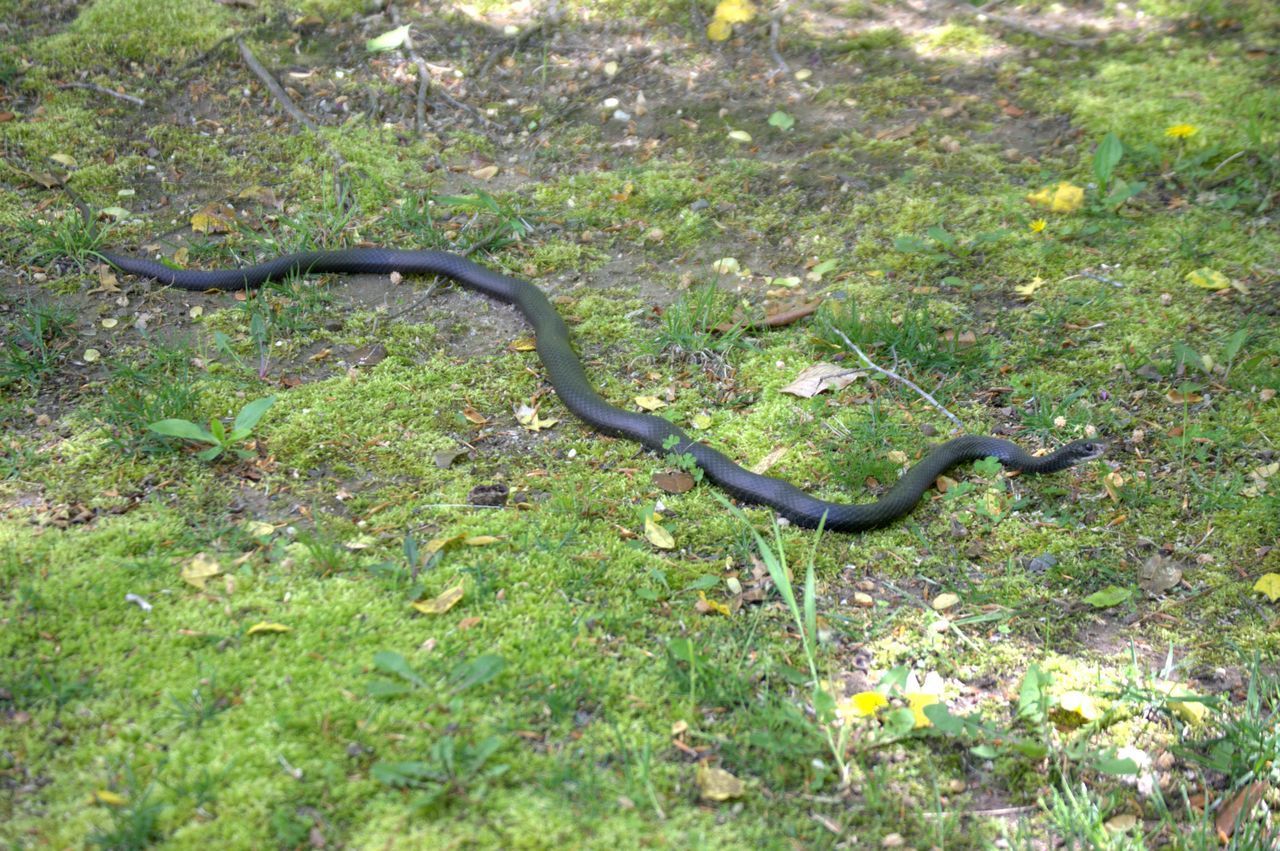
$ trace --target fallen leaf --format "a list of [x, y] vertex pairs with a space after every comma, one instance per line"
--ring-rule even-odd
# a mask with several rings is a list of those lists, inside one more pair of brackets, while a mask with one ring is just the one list
[[945, 592], [934, 597], [931, 603], [931, 607], [936, 611], [945, 611], [957, 605], [960, 601], [959, 595], [949, 592]]
[[1184, 574], [1182, 567], [1176, 560], [1168, 558], [1160, 554], [1155, 554], [1145, 560], [1138, 570], [1138, 583], [1144, 590], [1153, 595], [1161, 594], [1178, 585]]
[[1168, 391], [1165, 397], [1170, 403], [1177, 404], [1196, 404], [1203, 400], [1203, 396], [1196, 392], [1189, 390], [1182, 390], [1174, 388]]
[[251, 635], [271, 633], [285, 633], [291, 631], [290, 627], [278, 623], [264, 622], [260, 622], [252, 626], [247, 630], [246, 635]]
[[1132, 590], [1111, 585], [1085, 597], [1084, 602], [1095, 608], [1110, 608], [1126, 601], [1132, 596]]
[[1128, 831], [1137, 825], [1138, 819], [1136, 815], [1127, 813], [1123, 813], [1112, 817], [1105, 821], [1104, 824], [1108, 831], [1115, 833]]
[[463, 545], [472, 547], [487, 546], [502, 540], [502, 537], [487, 535], [468, 536], [461, 541]]
[[914, 727], [918, 729], [933, 726], [931, 721], [924, 712], [925, 708], [941, 702], [940, 695], [929, 692], [909, 692], [904, 695], [913, 714], [915, 720]]
[[1020, 295], [1027, 297], [1033, 296], [1035, 292], [1043, 286], [1045, 280], [1036, 275], [1029, 283], [1024, 285], [1015, 287], [1015, 292]]
[[713, 422], [709, 414], [704, 413], [694, 414], [690, 421], [691, 426], [696, 429], [704, 430], [710, 427]]
[[710, 766], [705, 763], [699, 763], [696, 774], [696, 781], [700, 795], [704, 800], [720, 802], [741, 797], [746, 792], [742, 781], [726, 770]]
[[399, 49], [409, 37], [410, 26], [406, 24], [386, 32], [372, 39], [367, 40], [365, 47], [368, 52], [385, 52]]
[[433, 599], [416, 601], [412, 603], [412, 607], [422, 613], [436, 615], [446, 613], [462, 600], [464, 595], [464, 586], [462, 582], [445, 591]]
[[1111, 500], [1118, 503], [1121, 499], [1120, 492], [1126, 481], [1118, 471], [1110, 471], [1103, 479], [1103, 485]]
[[204, 553], [198, 553], [181, 569], [181, 578], [189, 584], [201, 590], [205, 590], [207, 581], [220, 573], [220, 566], [218, 562]]
[[781, 446], [772, 451], [750, 468], [753, 473], [760, 474], [765, 473], [789, 452], [789, 446]]
[[1158, 681], [1156, 685], [1158, 691], [1166, 695], [1167, 705], [1173, 713], [1190, 726], [1198, 726], [1203, 724], [1208, 715], [1208, 707], [1200, 698], [1198, 694], [1174, 682], [1166, 681]]
[[685, 471], [671, 471], [654, 474], [652, 481], [657, 487], [667, 493], [680, 494], [687, 492], [695, 486], [695, 478]]
[[1215, 827], [1220, 841], [1225, 845], [1231, 838], [1235, 826], [1251, 815], [1254, 808], [1263, 798], [1268, 787], [1264, 781], [1255, 781], [1242, 789], [1226, 803], [1222, 807], [1215, 818]]
[[1223, 290], [1231, 287], [1231, 280], [1222, 273], [1206, 266], [1186, 274], [1185, 280], [1195, 286], [1216, 291]]
[[236, 223], [236, 214], [234, 209], [227, 205], [217, 202], [210, 202], [191, 216], [190, 224], [193, 231], [206, 234], [219, 233], [228, 233], [235, 229]]
[[674, 539], [671, 533], [657, 522], [652, 514], [645, 517], [644, 526], [644, 536], [654, 547], [667, 550], [674, 549], [675, 545]]
[[115, 807], [122, 807], [128, 804], [128, 799], [110, 790], [95, 790], [91, 796], [91, 803], [100, 804]]
[[516, 414], [517, 421], [528, 430], [536, 432], [553, 426], [558, 423], [558, 419], [554, 418], [543, 418], [539, 417], [537, 408], [521, 405]]
[[804, 369], [789, 383], [780, 389], [781, 392], [803, 398], [810, 398], [824, 391], [841, 389], [865, 376], [865, 371], [853, 370], [848, 367], [826, 362], [820, 362]]
[[640, 396], [634, 397], [634, 401], [638, 407], [646, 411], [654, 411], [667, 406], [667, 403], [655, 396]]
[[728, 133], [728, 139], [741, 143], [750, 143], [753, 141], [752, 137], [748, 132], [741, 130], [733, 130]]
[[471, 172], [471, 176], [477, 180], [488, 181], [494, 178], [499, 172], [499, 168], [494, 165], [484, 166]]
[[1280, 573], [1272, 573], [1265, 574], [1259, 578], [1253, 586], [1253, 590], [1265, 595], [1273, 603], [1280, 599]]
[[746, 23], [753, 19], [757, 11], [755, 6], [748, 0], [720, 0], [714, 12], [714, 18], [731, 23]]
[[478, 425], [484, 425], [489, 422], [489, 418], [477, 411], [471, 405], [465, 405], [462, 411], [463, 417], [473, 424]]

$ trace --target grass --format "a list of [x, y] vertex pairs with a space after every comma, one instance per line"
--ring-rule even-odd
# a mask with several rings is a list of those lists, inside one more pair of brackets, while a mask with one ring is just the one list
[[[574, 5], [546, 40], [502, 35], [521, 14], [493, 2], [428, 18], [401, 10], [428, 64], [427, 133], [414, 128], [418, 68], [399, 54], [365, 54], [363, 41], [393, 26], [347, 2], [310, 2], [280, 30], [243, 7], [99, 0], [63, 21], [22, 3], [0, 63], [12, 118], [0, 122], [5, 155], [0, 272], [10, 279], [0, 393], [0, 840], [17, 847], [635, 847], [1043, 847], [1216, 848], [1220, 816], [1240, 849], [1275, 841], [1269, 806], [1241, 809], [1255, 783], [1275, 784], [1275, 606], [1253, 583], [1276, 571], [1279, 347], [1273, 329], [1277, 123], [1265, 60], [1274, 15], [1265, 4], [1147, 3], [1145, 22], [1104, 8], [1105, 49], [1068, 49], [974, 22], [872, 18], [865, 4], [788, 10], [777, 43], [796, 75], [775, 74], [760, 20], [709, 46], [685, 5], [663, 4], [640, 30], [613, 0]], [[698, 438], [825, 498], [869, 500], [951, 428], [935, 406], [883, 375], [800, 400], [781, 389], [820, 359], [856, 366], [845, 339], [928, 391], [973, 431], [1002, 433], [1035, 450], [1095, 433], [1113, 446], [1105, 461], [1053, 477], [1008, 477], [988, 463], [958, 469], [903, 522], [863, 536], [819, 535], [728, 508], [708, 483], [674, 494], [656, 476], [682, 464], [582, 428], [555, 398], [517, 317], [484, 299], [375, 280], [295, 278], [246, 294], [191, 294], [121, 278], [110, 292], [89, 266], [96, 249], [184, 251], [188, 266], [232, 266], [279, 252], [367, 244], [450, 249], [546, 288], [605, 398], [631, 410], [645, 396]], [[162, 419], [229, 423], [247, 404], [277, 398], [234, 455], [206, 464], [147, 428]], [[323, 130], [294, 133], [227, 45], [190, 69], [184, 65], [228, 32], [239, 31]], [[777, 330], [716, 329], [798, 293], [827, 296], [819, 316]], [[91, 205], [127, 209], [108, 234], [30, 176], [56, 170]], [[234, 206], [239, 225], [228, 234], [191, 232], [191, 215], [209, 202]], [[1065, 180], [1085, 191], [1074, 213], [1031, 206], [1026, 196]], [[145, 97], [141, 107], [95, 91], [59, 88], [72, 64], [97, 84]], [[1182, 571], [1178, 585], [1149, 594], [1142, 574], [1153, 555]], [[474, 487], [508, 486], [506, 508], [470, 506]], [[534, 432], [513, 416], [523, 405], [558, 423]], [[1005, 12], [1048, 24], [1058, 11], [1026, 6]], [[656, 49], [605, 55], [621, 36]], [[125, 33], [148, 19], [145, 56]], [[790, 133], [767, 122], [780, 109], [796, 122]], [[449, 69], [426, 54], [448, 45]]]

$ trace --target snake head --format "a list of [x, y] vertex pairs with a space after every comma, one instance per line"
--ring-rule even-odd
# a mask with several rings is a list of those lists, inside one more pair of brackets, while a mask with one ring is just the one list
[[1099, 440], [1086, 439], [1075, 441], [1064, 448], [1067, 452], [1072, 464], [1078, 464], [1093, 460], [1103, 456], [1107, 449], [1107, 443]]

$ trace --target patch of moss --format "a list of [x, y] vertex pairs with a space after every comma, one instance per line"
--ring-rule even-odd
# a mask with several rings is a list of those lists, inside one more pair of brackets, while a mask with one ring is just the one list
[[96, 0], [80, 13], [65, 32], [45, 39], [36, 45], [36, 52], [54, 65], [81, 67], [93, 63], [108, 64], [119, 59], [146, 65], [180, 61], [190, 58], [228, 33], [232, 17], [226, 8], [210, 0]]

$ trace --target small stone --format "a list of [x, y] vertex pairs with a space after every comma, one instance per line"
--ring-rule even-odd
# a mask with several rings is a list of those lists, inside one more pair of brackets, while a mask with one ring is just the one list
[[901, 847], [905, 844], [905, 840], [900, 833], [890, 833], [881, 839], [881, 846], [884, 848], [896, 848]]
[[868, 579], [864, 579], [859, 581], [856, 585], [857, 590], [868, 592], [876, 591], [876, 585], [874, 581]]
[[1055, 556], [1051, 554], [1042, 554], [1032, 558], [1027, 567], [1028, 572], [1040, 574], [1045, 572], [1057, 564], [1057, 560]]
[[874, 600], [870, 595], [863, 592], [856, 592], [854, 595], [854, 601], [855, 605], [865, 608], [869, 608], [874, 606]]

